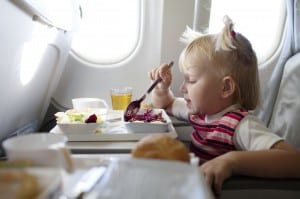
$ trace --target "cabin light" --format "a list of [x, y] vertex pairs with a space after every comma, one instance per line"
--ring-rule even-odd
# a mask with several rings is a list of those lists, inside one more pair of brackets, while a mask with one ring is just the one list
[[33, 78], [37, 70], [42, 59], [46, 49], [49, 43], [53, 42], [55, 38], [55, 28], [51, 28], [47, 26], [36, 23], [36, 25], [33, 31], [32, 36], [30, 41], [24, 43], [22, 51], [20, 67], [20, 80], [22, 84], [24, 86], [28, 84]]

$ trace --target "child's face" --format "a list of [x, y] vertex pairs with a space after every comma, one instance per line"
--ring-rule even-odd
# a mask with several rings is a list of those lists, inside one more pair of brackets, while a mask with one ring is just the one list
[[222, 77], [216, 72], [214, 66], [213, 68], [211, 64], [206, 56], [199, 56], [199, 52], [198, 54], [192, 51], [187, 56], [185, 60], [183, 73], [184, 77], [184, 80], [181, 86], [181, 90], [187, 103], [187, 106], [192, 114], [214, 114], [224, 109], [224, 101], [221, 95], [223, 87], [222, 81]]

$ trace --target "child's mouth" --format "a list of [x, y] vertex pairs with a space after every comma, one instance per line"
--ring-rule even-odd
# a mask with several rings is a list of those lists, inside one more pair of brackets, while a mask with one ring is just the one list
[[191, 108], [191, 100], [187, 99], [185, 99], [187, 107], [190, 108]]

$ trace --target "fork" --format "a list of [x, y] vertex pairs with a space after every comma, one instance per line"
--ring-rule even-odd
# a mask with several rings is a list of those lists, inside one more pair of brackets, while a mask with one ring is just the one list
[[[124, 113], [124, 121], [129, 121], [132, 117], [134, 115], [139, 111], [141, 104], [141, 103], [146, 97], [154, 88], [158, 83], [162, 81], [162, 78], [160, 77], [158, 77], [152, 84], [147, 91], [142, 97], [137, 100], [131, 102], [127, 107]], [[173, 66], [174, 62], [172, 60], [168, 65], [169, 69], [170, 68]]]

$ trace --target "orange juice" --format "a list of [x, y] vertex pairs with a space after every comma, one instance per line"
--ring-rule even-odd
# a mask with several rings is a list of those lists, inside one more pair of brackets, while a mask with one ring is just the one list
[[130, 94], [112, 94], [111, 96], [112, 104], [112, 108], [115, 110], [125, 110], [130, 102], [131, 102], [131, 99], [132, 95]]
[[123, 87], [119, 88], [112, 88], [110, 89], [111, 93], [112, 109], [115, 110], [125, 110], [130, 102], [131, 102], [132, 94], [132, 88], [130, 87]]

